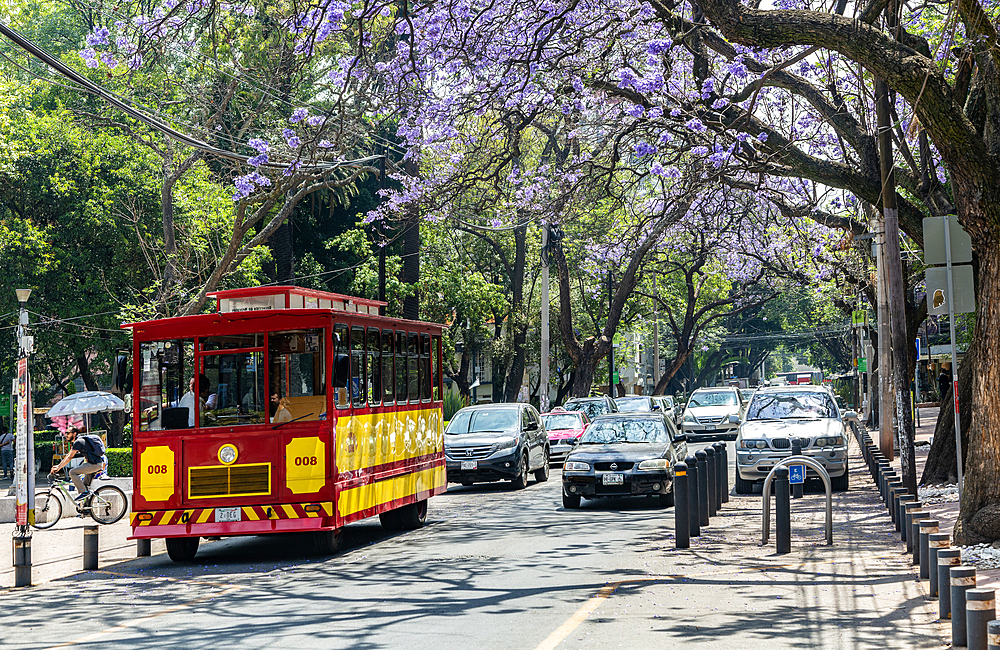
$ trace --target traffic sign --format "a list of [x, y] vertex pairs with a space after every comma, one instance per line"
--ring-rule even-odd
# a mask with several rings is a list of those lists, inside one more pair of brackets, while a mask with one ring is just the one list
[[[949, 313], [948, 300], [950, 293], [947, 280], [947, 270], [944, 266], [925, 269], [925, 278], [927, 289], [927, 314], [941, 315]], [[972, 267], [968, 265], [952, 266], [953, 281], [955, 290], [952, 307], [953, 313], [970, 313], [975, 311], [975, 300]]]
[[868, 372], [867, 365], [867, 358], [863, 357], [857, 359], [857, 364], [858, 372]]
[[617, 370], [615, 370], [612, 375], [612, 383], [616, 385], [620, 382], [619, 378], [619, 374]]
[[[946, 265], [946, 250], [945, 246], [944, 217], [927, 217], [922, 220], [924, 240], [924, 249], [925, 265]], [[972, 251], [971, 238], [959, 223], [957, 217], [948, 217], [951, 248], [951, 263], [956, 264], [971, 262], [972, 258]]]
[[853, 310], [852, 313], [852, 326], [863, 326], [867, 324], [867, 311], [863, 310]]
[[615, 348], [621, 347], [622, 341], [622, 337], [620, 333], [616, 332], [612, 339], [612, 343]]
[[805, 480], [805, 465], [788, 465], [789, 475], [789, 484], [803, 484]]

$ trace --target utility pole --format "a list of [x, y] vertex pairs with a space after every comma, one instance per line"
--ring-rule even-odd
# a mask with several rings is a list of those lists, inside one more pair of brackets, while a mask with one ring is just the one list
[[550, 224], [542, 224], [541, 241], [541, 302], [540, 306], [541, 328], [540, 373], [539, 386], [539, 409], [543, 414], [549, 410], [549, 357], [550, 353], [549, 328], [549, 257], [548, 252], [549, 234]]
[[660, 378], [659, 355], [659, 340], [658, 317], [658, 296], [657, 275], [654, 270], [653, 277], [653, 291], [654, 295], [653, 308], [654, 312], [653, 335], [653, 344], [652, 348], [653, 352], [652, 377], [654, 392]]
[[889, 347], [890, 343], [889, 312], [887, 302], [884, 251], [885, 247], [884, 224], [881, 220], [876, 223], [877, 247], [876, 261], [877, 269], [877, 300], [878, 342], [879, 438], [879, 449], [891, 461], [894, 455], [894, 446], [892, 436], [892, 413], [891, 409], [892, 395]]
[[18, 347], [17, 376], [17, 416], [15, 478], [17, 482], [15, 508], [14, 557], [15, 587], [31, 586], [31, 525], [35, 523], [34, 500], [35, 487], [34, 476], [33, 412], [32, 408], [30, 376], [28, 370], [28, 360], [33, 348], [33, 338], [28, 332], [29, 317], [26, 308], [26, 303], [31, 293], [31, 289], [17, 289], [16, 293], [19, 304], [19, 318], [16, 336]]

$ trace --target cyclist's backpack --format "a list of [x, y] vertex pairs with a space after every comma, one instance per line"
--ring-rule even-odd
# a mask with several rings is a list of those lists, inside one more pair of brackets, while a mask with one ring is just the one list
[[87, 462], [94, 464], [103, 462], [103, 456], [105, 455], [106, 449], [102, 439], [98, 435], [89, 434], [82, 436], [85, 447], [85, 454]]

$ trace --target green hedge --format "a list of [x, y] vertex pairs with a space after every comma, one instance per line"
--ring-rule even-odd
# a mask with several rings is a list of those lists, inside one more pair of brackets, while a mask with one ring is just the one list
[[132, 448], [109, 448], [105, 451], [108, 458], [108, 474], [113, 477], [127, 477], [132, 475]]

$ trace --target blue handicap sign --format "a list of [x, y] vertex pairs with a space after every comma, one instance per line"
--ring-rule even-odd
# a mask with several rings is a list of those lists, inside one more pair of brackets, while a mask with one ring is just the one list
[[805, 480], [805, 465], [788, 465], [789, 473], [789, 484], [802, 484]]

